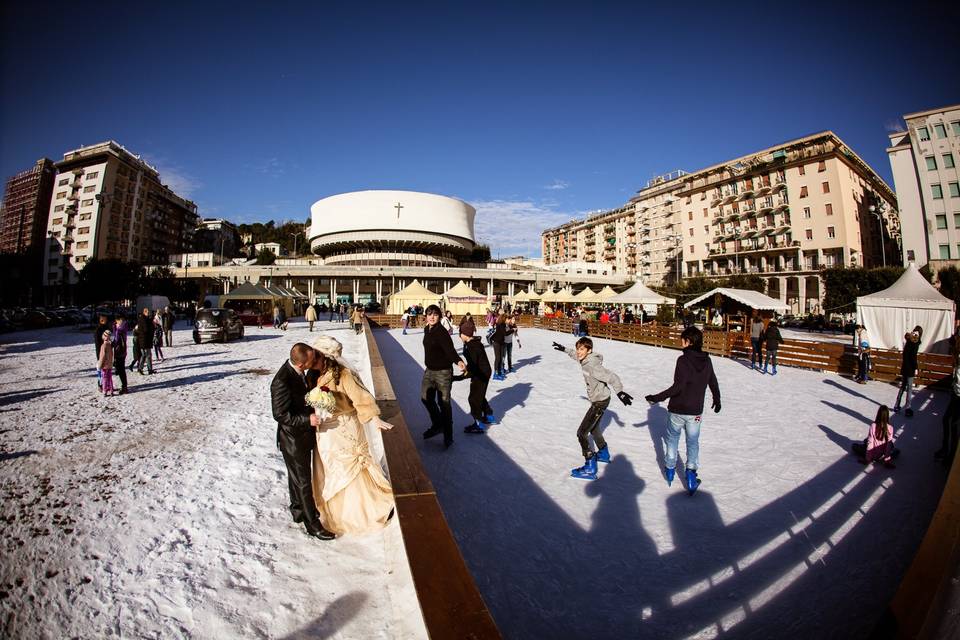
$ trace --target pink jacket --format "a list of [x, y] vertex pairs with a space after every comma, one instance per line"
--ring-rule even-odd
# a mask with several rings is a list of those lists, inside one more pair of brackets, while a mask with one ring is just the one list
[[879, 458], [884, 458], [888, 456], [892, 447], [894, 431], [892, 425], [888, 423], [886, 431], [887, 438], [884, 440], [877, 440], [875, 433], [875, 423], [871, 423], [868, 435], [866, 450], [866, 459], [871, 460]]
[[101, 369], [112, 369], [113, 367], [114, 353], [111, 341], [109, 340], [104, 340], [101, 347], [100, 356], [98, 366]]

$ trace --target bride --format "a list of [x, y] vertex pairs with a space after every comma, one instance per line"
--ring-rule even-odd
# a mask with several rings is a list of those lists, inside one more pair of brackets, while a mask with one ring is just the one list
[[315, 386], [331, 393], [336, 404], [328, 411], [318, 410], [322, 420], [317, 429], [313, 471], [313, 491], [321, 521], [328, 530], [338, 535], [366, 532], [384, 527], [393, 514], [394, 502], [392, 489], [379, 464], [372, 456], [363, 423], [385, 430], [393, 427], [379, 418], [379, 409], [373, 396], [363, 385], [358, 376], [341, 357], [342, 345], [331, 336], [320, 336], [312, 345], [317, 354], [312, 367], [319, 375]]

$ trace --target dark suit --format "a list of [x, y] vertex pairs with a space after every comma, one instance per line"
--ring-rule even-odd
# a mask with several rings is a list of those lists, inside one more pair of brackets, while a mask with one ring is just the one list
[[302, 520], [308, 530], [322, 530], [313, 495], [311, 466], [312, 454], [316, 444], [315, 428], [309, 423], [313, 409], [306, 405], [304, 397], [309, 389], [301, 376], [288, 361], [278, 371], [271, 384], [271, 398], [273, 415], [278, 424], [277, 442], [287, 468], [290, 499], [290, 510], [294, 520]]

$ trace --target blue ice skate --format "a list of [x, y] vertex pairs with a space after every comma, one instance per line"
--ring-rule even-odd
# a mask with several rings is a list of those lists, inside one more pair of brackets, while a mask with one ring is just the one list
[[608, 463], [610, 462], [610, 454], [607, 446], [606, 445], [603, 447], [598, 449], [595, 456], [597, 462]]
[[490, 413], [483, 416], [482, 421], [478, 421], [488, 425], [497, 424], [497, 420], [494, 414]]
[[668, 482], [668, 486], [672, 486], [672, 483], [675, 478], [676, 471], [675, 468], [669, 468], [665, 467], [664, 469], [667, 482]]
[[486, 434], [486, 428], [478, 422], [476, 421], [469, 425], [464, 428], [464, 433], [471, 434]]
[[571, 477], [587, 480], [597, 480], [597, 461], [596, 456], [591, 456], [582, 467], [571, 470]]
[[695, 493], [702, 480], [697, 477], [697, 471], [688, 469], [686, 471], [686, 481], [688, 493], [691, 497]]

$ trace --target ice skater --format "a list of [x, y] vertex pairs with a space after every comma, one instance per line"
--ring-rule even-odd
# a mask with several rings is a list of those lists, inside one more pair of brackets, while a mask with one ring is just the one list
[[[587, 390], [587, 395], [590, 405], [577, 431], [577, 435], [586, 464], [571, 471], [572, 477], [588, 480], [597, 480], [597, 462], [609, 463], [610, 459], [608, 447], [599, 427], [600, 420], [610, 401], [611, 387], [623, 404], [628, 406], [632, 404], [632, 396], [623, 391], [622, 385], [618, 376], [602, 366], [603, 357], [593, 352], [593, 341], [588, 337], [582, 337], [577, 340], [574, 350], [569, 351], [562, 345], [553, 341], [553, 348], [566, 354], [580, 364]], [[590, 443], [591, 436], [596, 447], [596, 452], [592, 451]]]
[[905, 417], [912, 417], [914, 413], [911, 405], [912, 400], [914, 381], [918, 371], [918, 352], [923, 329], [918, 325], [910, 333], [904, 334], [905, 341], [902, 353], [902, 358], [900, 374], [901, 378], [901, 383], [892, 412], [898, 414], [901, 408], [901, 398], [906, 392], [905, 405]]
[[453, 377], [454, 381], [470, 378], [470, 387], [468, 399], [471, 415], [474, 419], [473, 423], [464, 428], [464, 433], [473, 434], [482, 434], [486, 433], [487, 426], [495, 422], [493, 411], [486, 398], [486, 393], [492, 373], [492, 369], [481, 338], [475, 335], [475, 326], [471, 324], [461, 324], [459, 331], [463, 344], [463, 354], [466, 365], [466, 373]]
[[894, 454], [893, 437], [894, 431], [890, 421], [890, 410], [884, 405], [880, 405], [874, 421], [870, 426], [863, 456], [859, 460], [863, 465], [874, 461], [878, 461], [888, 468], [896, 468], [893, 460]]
[[653, 404], [668, 398], [669, 419], [666, 439], [665, 474], [669, 486], [674, 479], [681, 430], [685, 432], [686, 450], [686, 486], [691, 497], [701, 482], [697, 474], [699, 463], [699, 439], [706, 388], [709, 386], [713, 400], [711, 407], [718, 413], [721, 409], [720, 389], [709, 356], [702, 351], [703, 335], [700, 329], [692, 326], [685, 329], [681, 335], [682, 354], [677, 358], [673, 384], [663, 392], [645, 396], [646, 400]]

